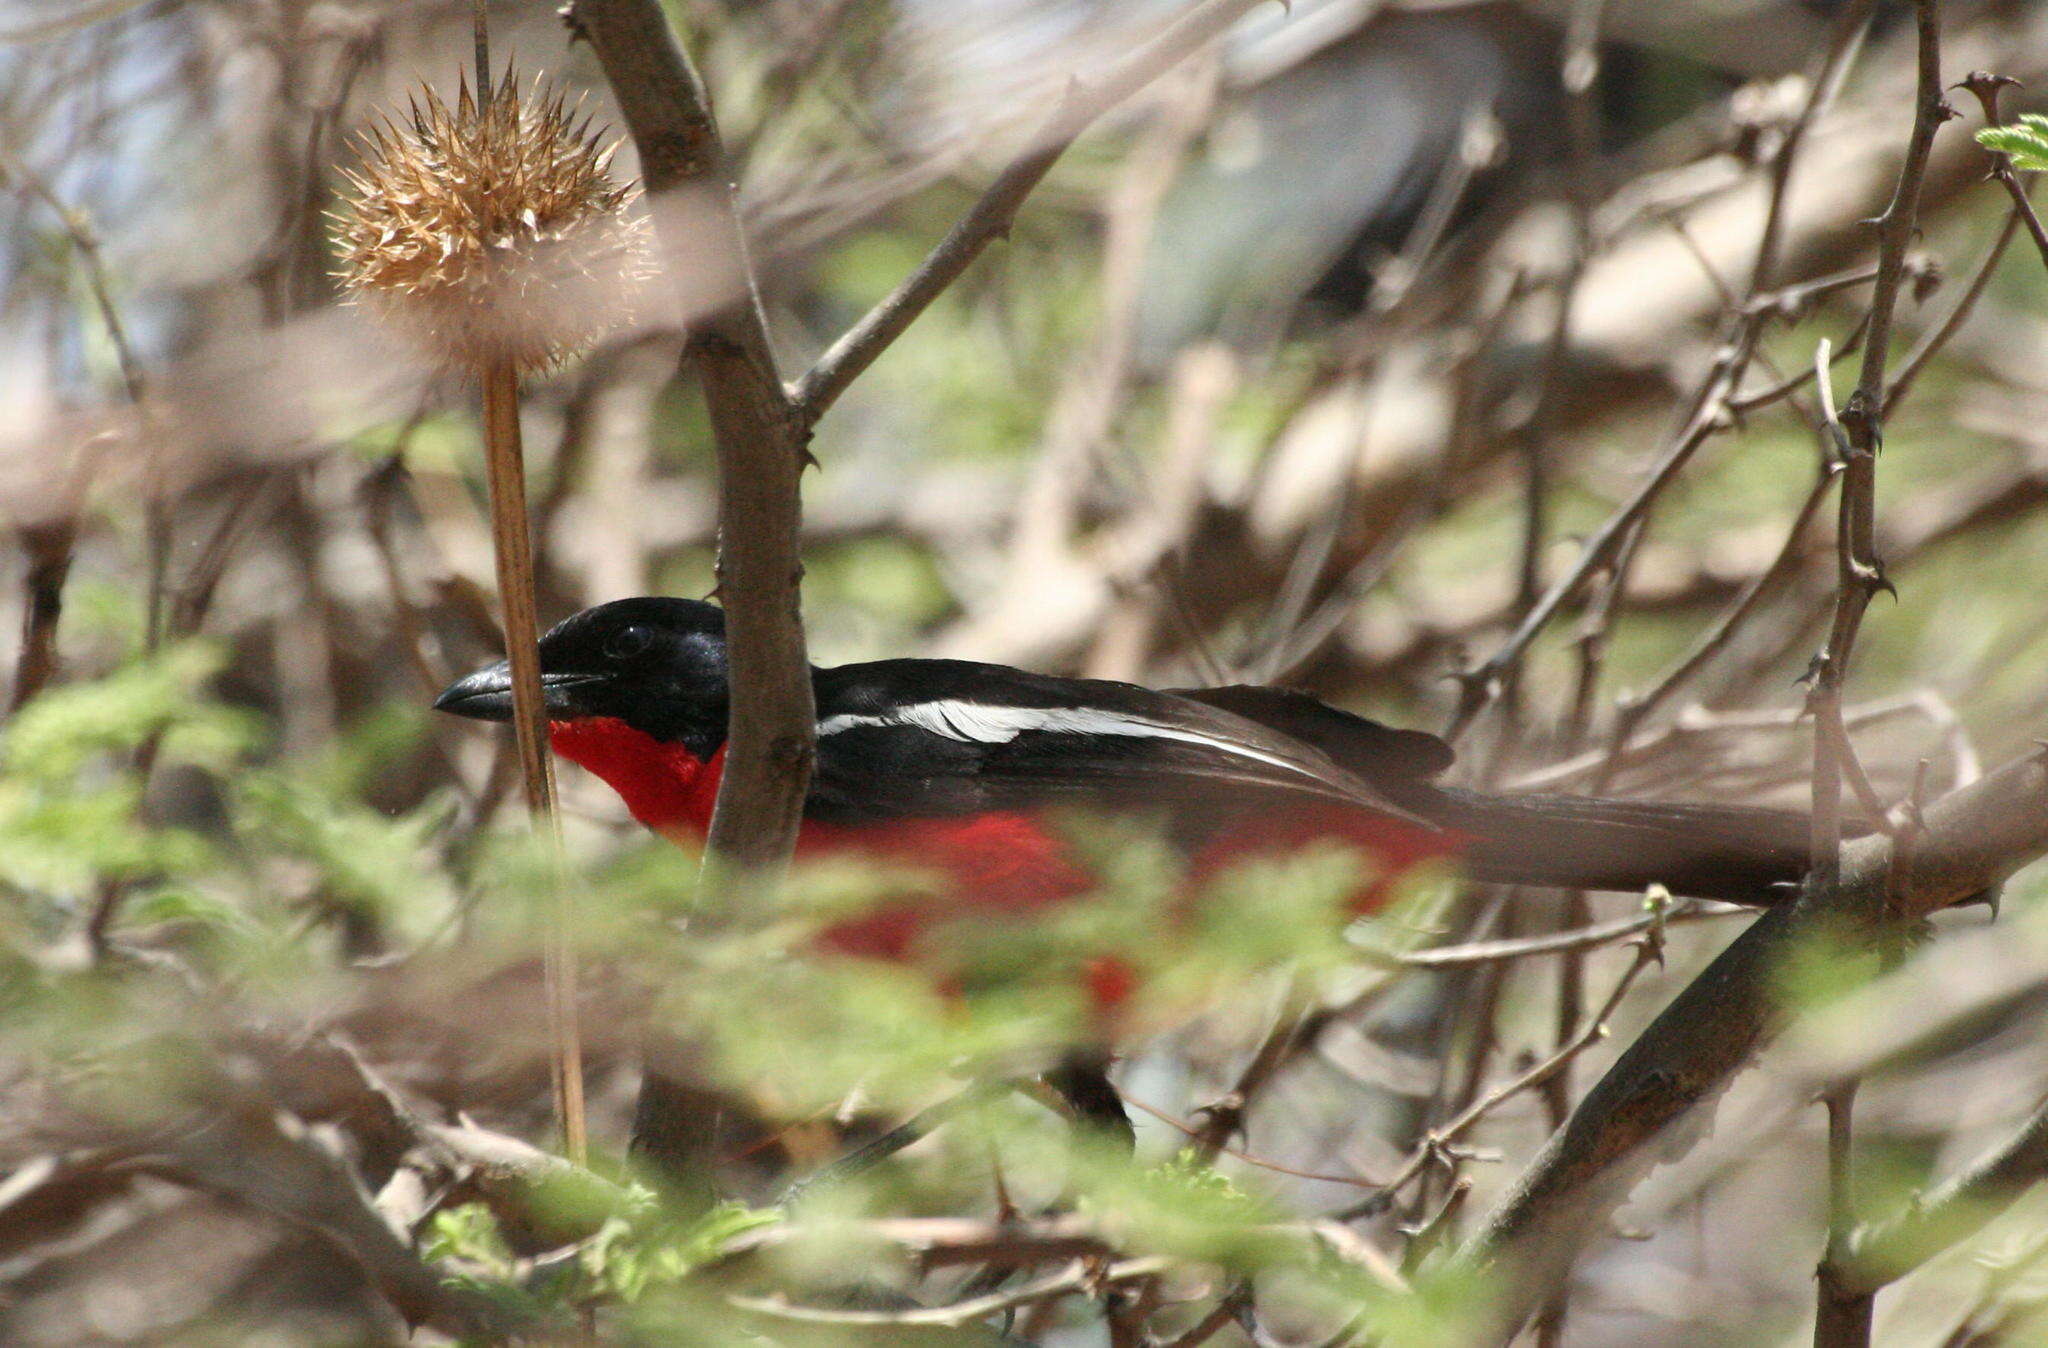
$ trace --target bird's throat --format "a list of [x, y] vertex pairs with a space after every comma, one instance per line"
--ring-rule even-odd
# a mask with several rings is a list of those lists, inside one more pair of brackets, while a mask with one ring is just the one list
[[652, 830], [678, 841], [698, 841], [707, 833], [725, 757], [723, 745], [706, 762], [681, 744], [661, 741], [616, 718], [600, 717], [550, 722], [550, 739], [555, 752], [602, 778], [620, 796], [636, 820]]

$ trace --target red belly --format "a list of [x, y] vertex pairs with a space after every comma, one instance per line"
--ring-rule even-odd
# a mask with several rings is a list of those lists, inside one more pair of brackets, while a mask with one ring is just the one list
[[[1083, 895], [1093, 887], [1092, 878], [1071, 859], [1060, 836], [1031, 814], [1007, 812], [960, 818], [900, 820], [852, 827], [805, 821], [796, 842], [799, 857], [856, 853], [940, 873], [945, 882], [943, 904], [910, 899], [885, 903], [862, 916], [835, 924], [820, 936], [825, 947], [852, 956], [908, 962], [933, 921], [980, 914], [1003, 919], [1020, 918]], [[706, 763], [678, 745], [664, 744], [614, 719], [552, 723], [551, 738], [555, 751], [598, 775], [616, 790], [638, 821], [678, 842], [700, 843], [709, 826], [725, 755], [723, 747]], [[1459, 838], [1370, 812], [1331, 805], [1290, 806], [1242, 818], [1217, 834], [1192, 857], [1191, 877], [1198, 882], [1239, 858], [1287, 853], [1313, 841], [1342, 840], [1374, 854], [1380, 862], [1374, 877], [1352, 900], [1353, 911], [1364, 915], [1383, 907], [1400, 875], [1419, 862], [1456, 853]], [[1093, 960], [1084, 972], [1097, 1005], [1113, 1005], [1131, 991], [1131, 968], [1113, 955]]]
[[[1014, 917], [1074, 898], [1090, 888], [1090, 877], [1068, 859], [1063, 843], [1032, 816], [1015, 812], [946, 819], [911, 819], [849, 827], [805, 821], [796, 842], [799, 857], [857, 853], [937, 871], [945, 878], [950, 910]], [[601, 777], [615, 789], [638, 822], [679, 842], [699, 843], [708, 830], [724, 760], [723, 747], [706, 763], [678, 745], [663, 744], [617, 720], [605, 718], [552, 723], [550, 740], [558, 753]], [[836, 925], [824, 934], [824, 944], [846, 953], [888, 959], [906, 959], [931, 914], [923, 905], [888, 904], [865, 916]]]

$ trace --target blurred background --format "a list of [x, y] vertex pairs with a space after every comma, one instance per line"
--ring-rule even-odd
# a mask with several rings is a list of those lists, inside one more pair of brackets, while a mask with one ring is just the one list
[[[1911, 6], [1800, 0], [1298, 0], [1265, 8], [1116, 112], [1061, 159], [1011, 231], [859, 380], [819, 426], [806, 482], [805, 619], [818, 664], [922, 652], [1154, 683], [1280, 682], [1396, 724], [1458, 731], [1461, 781], [1801, 804], [1812, 750], [1798, 680], [1820, 642], [1837, 575], [1811, 371], [1818, 341], [1833, 344], [1837, 401], [1852, 387], [1874, 241], [1911, 118]], [[17, 1344], [395, 1342], [393, 1317], [316, 1239], [221, 1195], [98, 1170], [56, 1189], [32, 1165], [111, 1145], [125, 1122], [49, 1083], [111, 1044], [150, 1044], [187, 1003], [121, 981], [170, 959], [277, 1033], [341, 1024], [378, 1070], [418, 1098], [539, 1142], [547, 1103], [529, 959], [492, 926], [478, 829], [518, 823], [516, 780], [499, 738], [428, 717], [433, 694], [499, 649], [472, 398], [338, 301], [328, 215], [373, 115], [468, 68], [469, 5], [431, 0], [14, 0], [0, 8], [0, 683], [10, 700], [0, 792], [0, 991], [0, 1074], [0, 1340]], [[1857, 745], [1884, 800], [1938, 794], [2048, 736], [2048, 274], [1971, 138], [1982, 112], [1961, 92], [1934, 152], [1892, 366], [1897, 389], [1879, 472], [1879, 546], [1900, 593], [1875, 604], [1848, 684]], [[792, 378], [916, 263], [1080, 79], [1170, 20], [1177, 0], [669, 0], [717, 103], [783, 374]], [[1907, 1187], [1972, 1155], [2048, 1090], [2035, 1006], [2048, 954], [2023, 875], [1997, 924], [1972, 908], [1893, 972], [1874, 1011], [1738, 1085], [1708, 1140], [1652, 1179], [1579, 1273], [1561, 1343], [1773, 1343], [1805, 1335], [1827, 1183], [1805, 1054], [1981, 979], [1952, 1031], [1884, 1063], [1859, 1117], [1882, 1174]], [[1347, 1004], [1259, 1099], [1242, 1150], [1314, 1175], [1385, 1175], [1425, 1131], [1573, 1034], [1631, 957], [1616, 949], [1421, 971]], [[543, 624], [624, 594], [709, 594], [716, 540], [710, 433], [670, 315], [647, 314], [526, 387]], [[1938, 1342], [2031, 1304], [2024, 1260], [1985, 1274], [2044, 1213], [2022, 1209], [1884, 1302], [1883, 1342]], [[1179, 1119], [1230, 1084], [1272, 1018], [1267, 994], [1132, 1047], [1120, 1086]], [[1592, 1048], [1557, 1085], [1502, 1103], [1459, 1159], [1362, 1232], [1390, 1243], [1468, 1177], [1480, 1212], [1612, 1053]], [[1945, 0], [1944, 71], [2011, 74], [2008, 116], [2048, 90], [2048, 5]], [[640, 840], [607, 790], [564, 772], [572, 848], [600, 894], [687, 886], [688, 865]], [[1458, 677], [1488, 658], [1667, 456], [1676, 470], [1652, 507], [1486, 697]], [[1636, 899], [1457, 894], [1429, 939], [1473, 943], [1630, 916]], [[494, 4], [494, 47], [619, 123], [595, 63], [545, 3]], [[590, 991], [597, 1129], [620, 1145], [638, 1068], [602, 971]], [[1726, 915], [1673, 928], [1668, 966], [1635, 982], [1615, 1019], [1619, 1045], [1737, 928]], [[1356, 1190], [1223, 1158], [1295, 1214], [1342, 1208]], [[245, 1033], [225, 1011], [182, 1027], [215, 1047]], [[1042, 1329], [1046, 1343], [1104, 1342], [1080, 1316]], [[1141, 1151], [1170, 1152], [1172, 1127], [1140, 1116]]]

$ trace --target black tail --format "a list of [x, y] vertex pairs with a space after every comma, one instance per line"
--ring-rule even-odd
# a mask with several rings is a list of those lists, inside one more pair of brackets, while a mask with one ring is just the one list
[[1495, 882], [1625, 891], [1661, 884], [1675, 895], [1766, 907], [1792, 898], [1810, 863], [1808, 821], [1800, 814], [1758, 807], [1537, 795], [1494, 795], [1436, 786], [1443, 807], [1425, 811], [1431, 819], [1473, 838], [1465, 859], [1473, 876]]
[[1433, 780], [1454, 761], [1449, 744], [1425, 732], [1390, 728], [1288, 690], [1237, 685], [1211, 689], [1171, 690], [1301, 739], [1379, 788], [1393, 801], [1432, 823], [1468, 835], [1467, 866], [1477, 878], [1504, 883], [1628, 891], [1661, 884], [1675, 895], [1767, 907], [1790, 898], [1810, 865], [1809, 823], [1803, 815], [1758, 807], [1537, 795], [1494, 795], [1439, 785]]

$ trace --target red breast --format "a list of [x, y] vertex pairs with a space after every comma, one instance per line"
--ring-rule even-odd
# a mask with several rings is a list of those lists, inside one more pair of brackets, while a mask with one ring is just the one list
[[[798, 834], [799, 856], [854, 852], [910, 863], [945, 876], [950, 900], [942, 911], [912, 900], [888, 903], [829, 928], [820, 938], [825, 947], [850, 955], [894, 961], [913, 959], [920, 938], [934, 918], [976, 912], [1015, 918], [1079, 897], [1092, 888], [1092, 878], [1072, 862], [1059, 836], [1029, 814], [1005, 812], [955, 818], [888, 821], [851, 826], [806, 821]], [[554, 750], [608, 782], [640, 823], [678, 843], [697, 844], [708, 830], [724, 762], [723, 746], [706, 762], [681, 745], [661, 742], [615, 718], [591, 718], [551, 723]], [[1192, 859], [1191, 877], [1198, 882], [1238, 858], [1286, 852], [1313, 841], [1339, 838], [1376, 854], [1383, 861], [1377, 875], [1353, 900], [1353, 911], [1363, 915], [1383, 907], [1398, 876], [1419, 862], [1456, 853], [1458, 837], [1338, 805], [1304, 805], [1243, 819], [1211, 839]], [[1133, 977], [1123, 960], [1105, 956], [1087, 971], [1091, 999], [1106, 1010], [1131, 993]]]

